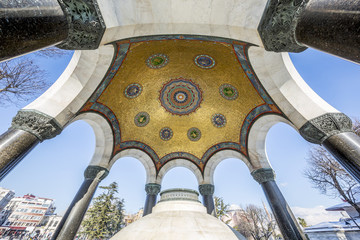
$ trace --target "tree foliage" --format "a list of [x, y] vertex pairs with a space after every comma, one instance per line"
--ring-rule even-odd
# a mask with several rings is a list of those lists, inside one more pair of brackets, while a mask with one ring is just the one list
[[229, 204], [225, 204], [222, 198], [218, 197], [214, 197], [215, 213], [217, 217], [221, 220], [224, 215], [226, 215], [229, 208]]
[[123, 219], [124, 215], [123, 211], [124, 209], [124, 200], [117, 197], [114, 195], [118, 192], [117, 187], [117, 183], [113, 182], [108, 186], [102, 186], [99, 188], [106, 190], [101, 194], [97, 197], [93, 199], [93, 204], [88, 210], [84, 219], [81, 226], [81, 230], [80, 235], [85, 235], [87, 239], [107, 239], [111, 237], [120, 230], [124, 227], [124, 223]]
[[272, 215], [267, 213], [263, 208], [250, 204], [245, 207], [243, 211], [243, 218], [240, 224], [234, 227], [238, 231], [247, 238], [251, 237], [255, 240], [265, 240], [269, 239], [274, 232], [276, 225], [275, 221]]
[[306, 223], [305, 219], [299, 217], [297, 218], [299, 223], [303, 228], [308, 227], [307, 223]]
[[[345, 201], [349, 203], [358, 213], [360, 216], [360, 209], [356, 202], [356, 195], [360, 196], [360, 191], [359, 184], [353, 179], [351, 175], [347, 173], [337, 161], [322, 147], [315, 147], [310, 150], [308, 160], [308, 166], [304, 172], [305, 177], [307, 177], [313, 185], [313, 187], [318, 189], [321, 193], [330, 196], [337, 197], [341, 197]], [[360, 135], [360, 122], [357, 120], [355, 120], [353, 128], [354, 132], [358, 135]]]

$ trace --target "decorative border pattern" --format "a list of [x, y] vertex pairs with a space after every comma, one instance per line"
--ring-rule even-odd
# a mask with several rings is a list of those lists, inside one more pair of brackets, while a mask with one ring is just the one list
[[135, 98], [141, 94], [142, 90], [142, 86], [140, 84], [134, 83], [135, 84], [131, 84], [127, 86], [124, 92], [124, 93], [127, 98], [131, 99]]
[[173, 133], [172, 129], [169, 128], [169, 127], [165, 127], [161, 129], [159, 134], [161, 139], [165, 141], [167, 141], [171, 139], [173, 135]]
[[192, 141], [196, 141], [200, 140], [201, 136], [201, 132], [198, 128], [192, 127], [194, 128], [190, 128], [187, 133], [188, 138]]
[[[282, 115], [282, 113], [266, 92], [257, 78], [248, 60], [247, 51], [251, 44], [222, 38], [202, 36], [196, 36], [173, 35], [169, 36], [151, 36], [119, 41], [114, 43], [116, 47], [114, 59], [112, 64], [100, 85], [80, 111], [79, 113], [90, 111], [97, 112], [106, 118], [111, 125], [114, 136], [114, 143], [113, 156], [123, 150], [133, 148], [141, 150], [148, 154], [153, 161], [157, 171], [168, 162], [174, 159], [185, 159], [194, 163], [202, 172], [209, 158], [219, 151], [227, 149], [237, 151], [246, 157], [248, 156], [247, 147], [247, 140], [249, 131], [255, 120], [264, 114], [275, 114]], [[183, 152], [177, 152], [166, 155], [160, 159], [151, 147], [143, 143], [135, 141], [121, 142], [121, 137], [119, 123], [112, 111], [107, 107], [97, 102], [97, 100], [116, 74], [127, 55], [129, 48], [132, 43], [147, 41], [160, 41], [163, 40], [183, 40], [206, 41], [216, 41], [231, 44], [239, 62], [240, 66], [246, 74], [248, 79], [265, 102], [266, 103], [253, 109], [246, 117], [241, 128], [239, 143], [235, 142], [225, 142], [217, 144], [208, 149], [200, 159], [189, 153]]]
[[225, 126], [227, 122], [226, 117], [224, 115], [220, 114], [214, 114], [211, 119], [212, 122], [215, 127], [220, 128]]
[[139, 127], [143, 127], [147, 125], [150, 121], [150, 115], [146, 112], [141, 112], [139, 113], [135, 116], [134, 121], [135, 125]]
[[237, 89], [233, 86], [229, 84], [224, 84], [220, 86], [219, 91], [222, 97], [228, 100], [234, 100], [238, 97], [238, 93]]
[[146, 61], [146, 65], [150, 68], [154, 69], [158, 69], [163, 67], [167, 65], [169, 61], [169, 59], [167, 55], [163, 54], [153, 54], [155, 55], [151, 55]]
[[205, 69], [210, 69], [214, 67], [215, 65], [215, 61], [211, 56], [207, 55], [197, 55], [194, 60], [195, 64], [199, 67]]

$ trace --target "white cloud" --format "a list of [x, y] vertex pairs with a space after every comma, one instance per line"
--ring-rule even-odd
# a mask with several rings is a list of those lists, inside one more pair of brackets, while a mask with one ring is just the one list
[[288, 182], [281, 182], [279, 185], [279, 186], [284, 187], [286, 187], [288, 184]]
[[324, 206], [320, 205], [312, 208], [292, 207], [291, 208], [296, 218], [298, 217], [303, 218], [304, 218], [308, 225], [314, 225], [323, 222], [334, 221], [338, 221], [342, 216], [339, 211], [334, 212], [326, 211]]

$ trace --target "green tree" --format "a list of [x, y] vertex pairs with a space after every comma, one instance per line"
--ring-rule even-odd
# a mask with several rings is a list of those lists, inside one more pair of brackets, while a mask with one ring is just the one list
[[299, 223], [303, 228], [308, 227], [307, 223], [306, 223], [305, 219], [299, 217], [297, 218]]
[[224, 215], [226, 215], [229, 207], [229, 204], [225, 204], [222, 198], [218, 197], [214, 197], [215, 211], [217, 217], [221, 220]]
[[124, 207], [124, 200], [117, 197], [114, 195], [118, 192], [117, 188], [118, 188], [116, 181], [107, 186], [102, 186], [99, 188], [106, 190], [101, 194], [97, 197], [93, 199], [93, 205], [89, 208], [83, 221], [81, 226], [81, 230], [80, 235], [86, 235], [87, 239], [104, 239], [112, 237], [116, 233], [124, 227], [123, 217], [124, 217], [123, 211]]

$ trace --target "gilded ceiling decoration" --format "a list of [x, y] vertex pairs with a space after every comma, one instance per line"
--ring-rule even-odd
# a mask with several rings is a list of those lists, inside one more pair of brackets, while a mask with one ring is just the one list
[[240, 152], [247, 158], [247, 139], [249, 130], [253, 122], [261, 115], [270, 113], [282, 114], [262, 87], [251, 67], [247, 54], [249, 43], [210, 37], [188, 36], [155, 36], [119, 41], [115, 43], [116, 50], [113, 62], [103, 80], [96, 91], [84, 106], [80, 112], [92, 111], [102, 115], [110, 124], [113, 130], [114, 140], [113, 155], [125, 149], [134, 148], [142, 150], [150, 156], [158, 171], [166, 162], [179, 158], [186, 159], [193, 162], [202, 170], [210, 157], [219, 150], [230, 149]]

